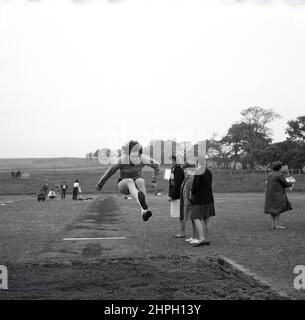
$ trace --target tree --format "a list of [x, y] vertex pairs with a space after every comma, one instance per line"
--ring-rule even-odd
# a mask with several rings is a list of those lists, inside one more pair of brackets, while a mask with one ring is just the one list
[[289, 138], [290, 139], [294, 141], [305, 141], [305, 116], [300, 116], [295, 120], [291, 120], [287, 122], [288, 126], [288, 127], [286, 130], [286, 134], [288, 134]]
[[272, 132], [268, 126], [273, 120], [280, 118], [280, 115], [271, 109], [266, 109], [256, 106], [245, 109], [241, 113], [242, 117], [241, 121], [232, 125], [228, 131], [227, 135], [222, 140], [232, 146], [235, 161], [239, 158], [241, 153], [243, 153], [243, 161], [248, 163], [253, 170], [256, 162], [259, 160], [259, 155], [260, 151], [266, 148], [272, 141]]
[[281, 116], [277, 113], [270, 109], [265, 109], [261, 107], [251, 107], [242, 111], [241, 114], [243, 118], [241, 122], [244, 124], [244, 138], [246, 138], [247, 142], [245, 146], [248, 150], [246, 151], [253, 152], [259, 146], [263, 143], [268, 143], [271, 139], [272, 132], [270, 128], [268, 128], [268, 124], [275, 120], [280, 118]]
[[230, 159], [233, 160], [234, 165], [234, 169], [236, 169], [236, 164], [239, 160], [239, 154], [243, 148], [243, 135], [244, 129], [242, 124], [236, 123], [229, 128], [229, 129], [226, 135], [222, 138], [221, 142], [226, 145], [230, 147], [231, 147], [230, 154]]
[[213, 137], [207, 140], [206, 143], [207, 153], [209, 157], [210, 160], [219, 168], [225, 169], [229, 169], [230, 159], [230, 150], [228, 150], [227, 146], [224, 144], [222, 140], [218, 140], [216, 139], [216, 135], [213, 135]]
[[287, 165], [291, 168], [298, 169], [302, 169], [305, 163], [305, 142], [296, 141], [290, 140], [286, 140], [281, 142], [271, 144], [265, 149], [260, 151], [259, 154], [260, 164], [268, 166], [274, 161], [280, 161]]

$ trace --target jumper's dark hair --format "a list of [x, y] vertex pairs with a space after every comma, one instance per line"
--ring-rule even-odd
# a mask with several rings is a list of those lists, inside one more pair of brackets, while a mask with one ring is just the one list
[[278, 161], [274, 162], [272, 164], [272, 170], [277, 171], [279, 171], [282, 167], [283, 166], [282, 162]]
[[138, 141], [134, 140], [130, 140], [123, 148], [124, 153], [128, 155], [130, 155], [131, 152], [138, 152], [140, 156], [143, 152], [143, 148]]

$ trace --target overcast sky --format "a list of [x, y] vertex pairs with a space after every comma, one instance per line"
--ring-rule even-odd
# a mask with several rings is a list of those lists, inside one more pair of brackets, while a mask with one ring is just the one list
[[275, 142], [285, 139], [284, 131], [288, 120], [305, 113], [305, 7], [300, 0], [283, 1], [179, 0], [129, 0], [121, 1], [93, 0], [89, 1], [54, 0], [34, 1], [0, 0], [0, 157], [38, 157], [83, 156], [88, 152], [107, 146], [113, 148], [119, 147], [130, 138], [134, 138], [145, 144], [155, 138], [197, 141], [216, 133], [221, 137], [233, 122], [240, 120], [240, 110], [253, 106], [272, 108], [284, 117], [272, 124]]

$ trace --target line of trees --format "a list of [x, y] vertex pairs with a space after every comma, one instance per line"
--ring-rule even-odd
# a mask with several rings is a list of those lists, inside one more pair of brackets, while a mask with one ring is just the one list
[[223, 138], [219, 140], [211, 140], [210, 144], [215, 150], [215, 161], [217, 161], [219, 167], [225, 168], [231, 168], [235, 169], [238, 164], [244, 169], [260, 169], [269, 167], [272, 162], [278, 160], [283, 162], [291, 168], [298, 169], [302, 169], [305, 164], [305, 116], [300, 116], [293, 120], [288, 121], [285, 132], [287, 136], [286, 140], [275, 143], [272, 142], [272, 132], [269, 127], [270, 123], [282, 117], [271, 109], [265, 109], [261, 107], [252, 107], [242, 111], [241, 114], [242, 117], [240, 121], [232, 124]]
[[[302, 169], [305, 165], [305, 116], [300, 116], [293, 120], [288, 121], [285, 131], [287, 137], [284, 141], [273, 143], [272, 138], [272, 131], [268, 126], [275, 120], [282, 117], [273, 110], [256, 106], [245, 109], [241, 113], [241, 119], [230, 126], [225, 136], [219, 139], [215, 134], [210, 139], [206, 140], [206, 148], [210, 163], [214, 168], [225, 169], [265, 169], [269, 167], [271, 163], [277, 160], [281, 161], [290, 168], [295, 169]], [[187, 141], [178, 142], [174, 140], [153, 140], [146, 146], [144, 146], [144, 153], [152, 155], [154, 151], [159, 150], [160, 156], [158, 160], [163, 164], [168, 162], [169, 155], [167, 146], [171, 146], [170, 150], [182, 154], [185, 159], [189, 159], [196, 154], [196, 149], [197, 145]], [[85, 158], [92, 159], [97, 159], [99, 150], [87, 154]], [[104, 148], [108, 154], [121, 155], [122, 149], [113, 151], [108, 148]]]

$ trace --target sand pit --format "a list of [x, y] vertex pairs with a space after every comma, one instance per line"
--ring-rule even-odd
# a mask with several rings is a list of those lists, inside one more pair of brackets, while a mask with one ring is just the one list
[[118, 205], [117, 201], [114, 197], [110, 197], [104, 198], [105, 197], [100, 197], [96, 199], [86, 208], [87, 212], [94, 212], [102, 214], [105, 213], [110, 213], [115, 211], [119, 211], [120, 209], [119, 205]]
[[[72, 262], [68, 264], [25, 265], [19, 264], [9, 265], [10, 275], [9, 290], [0, 294], [0, 299], [114, 299], [175, 300], [187, 299], [196, 300], [224, 299], [229, 300], [234, 299], [283, 299], [276, 291], [239, 271], [228, 264], [220, 264], [217, 258], [211, 257], [193, 259], [185, 256], [157, 256], [146, 258], [131, 258], [105, 259], [90, 263]], [[95, 250], [100, 250], [97, 246], [92, 245], [87, 251], [88, 257]]]

